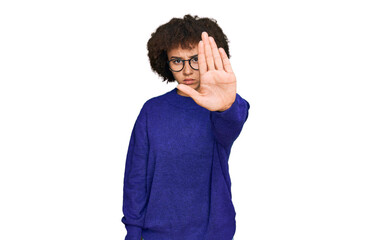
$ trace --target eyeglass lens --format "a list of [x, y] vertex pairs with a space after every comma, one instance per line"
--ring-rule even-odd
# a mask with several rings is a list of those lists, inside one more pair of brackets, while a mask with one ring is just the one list
[[176, 71], [181, 71], [184, 67], [185, 62], [188, 61], [192, 68], [196, 70], [198, 70], [198, 57], [194, 57], [194, 58], [188, 60], [174, 59], [169, 61], [169, 63], [171, 70]]

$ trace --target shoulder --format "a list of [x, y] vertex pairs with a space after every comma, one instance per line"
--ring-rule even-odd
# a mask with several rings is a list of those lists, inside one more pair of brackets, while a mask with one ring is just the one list
[[149, 109], [147, 108], [151, 108], [162, 105], [162, 104], [167, 103], [167, 101], [173, 91], [174, 90], [172, 90], [163, 94], [153, 97], [149, 99], [144, 103], [142, 108]]
[[142, 107], [141, 112], [145, 113], [149, 112], [153, 112], [153, 110], [163, 108], [165, 104], [166, 105], [168, 104], [168, 100], [173, 90], [172, 90], [163, 94], [156, 96], [153, 97], [144, 102], [143, 106]]

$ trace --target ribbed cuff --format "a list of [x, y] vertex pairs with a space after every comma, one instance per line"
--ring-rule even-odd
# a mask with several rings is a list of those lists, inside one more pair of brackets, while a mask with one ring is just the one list
[[127, 234], [125, 240], [140, 240], [141, 238], [142, 228], [136, 226], [130, 225], [125, 225], [127, 232]]

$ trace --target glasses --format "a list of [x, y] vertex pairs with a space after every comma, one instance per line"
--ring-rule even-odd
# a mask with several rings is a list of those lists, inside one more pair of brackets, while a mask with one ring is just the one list
[[186, 60], [178, 59], [173, 59], [168, 61], [169, 66], [171, 71], [175, 72], [179, 72], [182, 71], [185, 65], [185, 63], [187, 60], [189, 64], [192, 69], [197, 70], [198, 70], [198, 56], [195, 56], [190, 59]]

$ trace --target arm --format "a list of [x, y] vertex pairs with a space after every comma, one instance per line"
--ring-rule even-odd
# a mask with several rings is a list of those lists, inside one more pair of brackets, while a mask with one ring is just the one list
[[250, 107], [249, 103], [237, 94], [235, 100], [231, 106], [227, 110], [223, 111], [211, 111], [211, 116], [210, 114], [212, 125], [212, 129], [217, 142], [226, 147], [230, 147], [239, 135], [246, 120], [247, 120], [249, 108]]
[[131, 136], [126, 161], [124, 181], [123, 210], [124, 216], [122, 220], [127, 230], [126, 240], [139, 240], [141, 237], [142, 228], [144, 224], [144, 220], [147, 203], [146, 178], [146, 174], [148, 154], [148, 143], [146, 117], [145, 111], [143, 107], [136, 121]]

